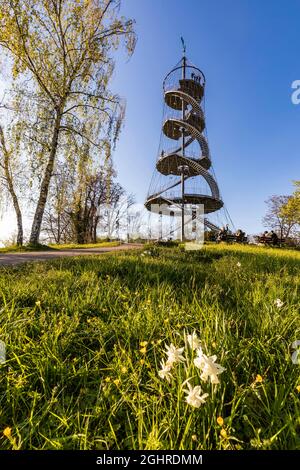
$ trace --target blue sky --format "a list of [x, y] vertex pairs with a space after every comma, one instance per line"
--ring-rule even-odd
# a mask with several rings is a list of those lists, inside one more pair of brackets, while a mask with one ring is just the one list
[[206, 123], [213, 164], [223, 199], [236, 227], [243, 227], [249, 234], [262, 230], [261, 220], [265, 212], [265, 201], [271, 194], [289, 194], [292, 190], [292, 180], [300, 179], [299, 148], [300, 105], [296, 106], [291, 103], [291, 83], [300, 77], [300, 1], [256, 0], [123, 0], [121, 12], [126, 16], [135, 18], [138, 41], [134, 56], [128, 61], [119, 53], [113, 86], [127, 101], [126, 123], [116, 149], [114, 159], [120, 182], [131, 192], [135, 194], [138, 202], [144, 202], [154, 168], [161, 130], [163, 105], [162, 82], [165, 75], [181, 58], [180, 36], [184, 37], [187, 47], [187, 55], [191, 62], [203, 70], [206, 77]]

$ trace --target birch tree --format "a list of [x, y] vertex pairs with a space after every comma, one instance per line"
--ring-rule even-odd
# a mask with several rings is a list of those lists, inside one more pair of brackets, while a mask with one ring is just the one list
[[22, 214], [17, 193], [15, 186], [15, 182], [13, 177], [12, 162], [12, 157], [13, 151], [11, 147], [7, 141], [4, 130], [2, 125], [0, 123], [0, 166], [2, 170], [3, 175], [2, 176], [4, 183], [5, 187], [10, 195], [12, 201], [16, 216], [17, 222], [17, 245], [22, 247], [23, 241], [23, 223]]
[[[108, 141], [113, 145], [117, 139], [124, 115], [124, 107], [119, 96], [110, 92], [108, 87], [114, 68], [113, 54], [123, 39], [129, 55], [133, 52], [135, 43], [134, 22], [119, 16], [120, 0], [0, 0], [0, 46], [7, 54], [12, 64], [13, 77], [15, 81], [26, 81], [29, 90], [37, 94], [43, 103], [41, 116], [47, 124], [43, 144], [43, 152], [44, 164], [29, 241], [34, 244], [38, 243], [43, 216], [58, 152], [60, 145], [67, 143], [68, 139], [76, 139], [83, 144], [87, 142], [100, 150]], [[41, 132], [40, 125], [37, 131]], [[36, 130], [33, 126], [32, 133]]]

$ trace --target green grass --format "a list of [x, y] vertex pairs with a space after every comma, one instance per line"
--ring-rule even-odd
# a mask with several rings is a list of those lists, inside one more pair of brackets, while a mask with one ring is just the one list
[[[300, 449], [300, 395], [296, 387], [300, 385], [300, 366], [292, 363], [290, 344], [300, 338], [299, 252], [263, 248], [209, 245], [199, 252], [184, 252], [179, 248], [151, 248], [142, 256], [141, 251], [104, 255], [97, 257], [64, 259], [0, 269], [0, 339], [7, 344], [7, 362], [0, 366], [0, 432], [9, 427], [12, 436], [0, 436], [0, 449]], [[186, 344], [187, 363], [175, 367], [171, 384], [157, 376], [161, 359], [165, 359], [164, 348], [172, 342], [177, 348], [185, 345], [184, 334], [195, 330], [201, 339], [204, 352], [210, 355], [216, 354], [218, 363], [227, 369], [220, 375], [220, 385], [201, 382], [200, 372], [193, 364], [193, 356]], [[196, 409], [186, 403], [183, 382], [191, 376], [193, 385], [201, 384], [203, 391], [209, 394], [206, 403]], [[285, 302], [280, 309], [273, 302], [278, 298]], [[217, 423], [218, 416], [224, 419], [223, 427]]]
[[93, 248], [110, 247], [119, 246], [121, 242], [115, 241], [109, 241], [105, 242], [94, 243], [84, 244], [59, 244], [61, 245], [50, 244], [49, 247], [58, 250], [72, 249]]
[[47, 251], [73, 249], [80, 249], [97, 248], [119, 246], [121, 242], [115, 241], [110, 242], [102, 242], [91, 244], [93, 243], [87, 244], [74, 244], [76, 243], [68, 244], [52, 244], [46, 245], [42, 244], [34, 245], [28, 244], [21, 247], [20, 246], [14, 245], [7, 247], [0, 248], [0, 253], [22, 252], [41, 251]]
[[16, 245], [12, 245], [0, 248], [0, 253], [7, 253], [22, 252], [41, 251], [49, 251], [54, 249], [50, 247], [50, 246], [42, 244], [32, 245], [33, 244], [29, 244], [21, 246]]

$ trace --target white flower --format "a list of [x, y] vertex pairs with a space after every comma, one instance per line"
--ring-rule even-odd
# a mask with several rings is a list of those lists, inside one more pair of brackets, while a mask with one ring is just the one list
[[199, 347], [196, 352], [197, 354], [196, 358], [194, 360], [194, 364], [197, 368], [201, 369], [203, 368], [205, 363], [204, 364], [203, 356], [203, 352], [201, 347]]
[[166, 346], [166, 352], [168, 357], [167, 362], [168, 364], [173, 365], [173, 364], [178, 362], [178, 363], [186, 361], [182, 354], [184, 350], [184, 347], [180, 348], [176, 348], [171, 342], [170, 346]]
[[198, 337], [195, 331], [191, 334], [187, 335], [187, 341], [192, 350], [197, 350], [195, 349], [201, 348], [201, 341]]
[[158, 373], [159, 377], [163, 379], [166, 379], [169, 383], [171, 380], [172, 376], [170, 372], [172, 367], [172, 364], [168, 362], [165, 363], [162, 359], [161, 363], [161, 368]]
[[240, 268], [241, 267], [241, 263], [239, 262], [235, 265]]
[[[211, 384], [218, 384], [219, 382], [218, 375], [220, 375], [223, 371], [227, 370], [221, 366], [222, 365], [216, 363], [217, 356], [214, 355], [209, 357], [204, 354], [199, 358], [199, 364], [202, 371], [201, 378], [205, 383], [210, 377]], [[197, 367], [198, 367], [196, 363], [194, 362]]]
[[220, 365], [216, 363], [217, 356], [214, 355], [209, 357], [204, 354], [201, 348], [197, 348], [197, 356], [194, 360], [194, 365], [202, 371], [201, 378], [205, 383], [210, 377], [211, 383], [215, 384], [219, 383], [218, 375], [227, 370]]
[[144, 252], [143, 254], [142, 252], [141, 256], [145, 256]]
[[201, 395], [202, 390], [200, 386], [191, 387], [193, 386], [188, 382], [190, 381], [186, 381], [186, 382], [188, 386], [188, 390], [184, 390], [184, 391], [187, 395], [185, 399], [188, 404], [196, 408], [198, 408], [203, 404], [205, 403], [205, 400], [208, 395], [208, 393], [203, 393], [205, 394]]
[[275, 304], [277, 308], [281, 308], [282, 307], [284, 303], [278, 298], [274, 301], [274, 305]]

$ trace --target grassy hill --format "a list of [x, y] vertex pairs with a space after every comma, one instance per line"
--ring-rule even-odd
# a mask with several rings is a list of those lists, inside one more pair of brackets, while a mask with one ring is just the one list
[[[7, 344], [7, 361], [0, 366], [0, 449], [300, 449], [300, 365], [293, 364], [291, 342], [300, 339], [300, 252], [260, 248], [210, 245], [198, 252], [184, 252], [177, 248], [151, 248], [140, 251], [38, 263], [0, 269], [0, 339]], [[218, 375], [219, 384], [211, 384], [195, 364], [196, 352], [190, 347], [187, 335], [197, 332], [205, 356], [217, 355], [216, 362], [226, 369]], [[185, 362], [174, 364], [169, 375], [162, 379], [158, 373], [167, 356], [164, 349], [172, 343], [177, 348], [184, 347]], [[186, 402], [187, 388], [199, 386], [207, 396], [199, 409]]]

